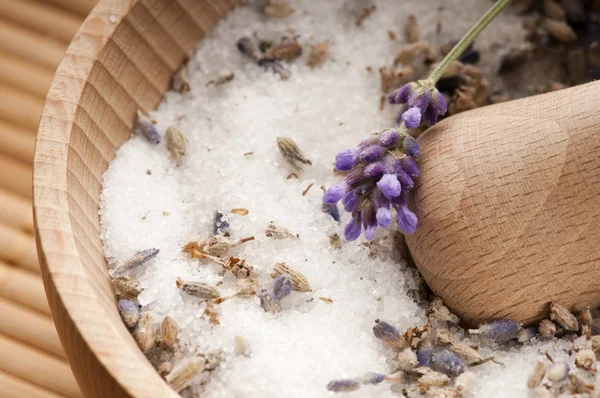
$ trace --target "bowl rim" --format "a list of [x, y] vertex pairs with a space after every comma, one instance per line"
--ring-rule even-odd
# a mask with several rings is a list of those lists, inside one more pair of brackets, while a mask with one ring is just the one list
[[[79, 106], [91, 73], [98, 62], [113, 34], [129, 12], [137, 6], [149, 8], [150, 0], [100, 0], [81, 26], [68, 48], [56, 72], [41, 115], [34, 156], [33, 187], [33, 208], [37, 251], [47, 296], [60, 339], [78, 384], [85, 396], [109, 396], [113, 397], [144, 396], [179, 397], [158, 374], [135, 344], [122, 340], [123, 330], [117, 331], [106, 309], [99, 304], [99, 293], [88, 276], [76, 242], [70, 205], [73, 193], [68, 190], [68, 171], [70, 142], [79, 112], [86, 112]], [[235, 0], [207, 0], [207, 5], [215, 15], [221, 15], [234, 4]], [[171, 0], [161, 0], [164, 5]]]

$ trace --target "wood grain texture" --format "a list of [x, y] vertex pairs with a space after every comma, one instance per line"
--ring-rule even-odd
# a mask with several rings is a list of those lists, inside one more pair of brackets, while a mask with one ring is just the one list
[[38, 264], [37, 254], [34, 238], [30, 235], [15, 229], [0, 224], [0, 259], [17, 265], [34, 273], [41, 273]]
[[238, 1], [230, 0], [102, 0], [91, 13], [70, 45], [51, 86], [40, 122], [34, 165], [34, 212], [38, 252], [49, 302], [60, 337], [79, 385], [87, 397], [177, 397], [155, 371], [141, 352], [123, 324], [116, 310], [115, 297], [110, 285], [99, 237], [98, 206], [102, 175], [119, 146], [129, 137], [137, 108], [150, 109], [155, 107], [168, 87], [171, 76], [198, 41]]
[[39, 116], [43, 107], [44, 101], [43, 99], [22, 90], [6, 84], [0, 83], [0, 104], [3, 104], [0, 108], [0, 118], [22, 126], [28, 129], [35, 130], [38, 126]]
[[0, 225], [2, 225], [30, 233], [33, 234], [33, 222], [31, 205], [31, 201], [23, 197], [2, 188], [0, 188]]
[[39, 276], [27, 271], [21, 269], [16, 266], [9, 265], [0, 261], [0, 297], [7, 299], [47, 316], [51, 315], [46, 298], [42, 280]]
[[[53, 73], [54, 69], [50, 69], [33, 63], [15, 55], [0, 51], [0, 82], [4, 83], [22, 90], [41, 98], [45, 98], [47, 92], [53, 79]], [[29, 159], [33, 159], [33, 154], [31, 154]]]
[[39, 387], [26, 381], [22, 380], [7, 373], [0, 371], [0, 390], [2, 393], [2, 398], [25, 398], [23, 397], [32, 398], [62, 398], [65, 397]]
[[453, 311], [471, 324], [495, 318], [508, 318], [528, 324], [547, 315], [552, 300], [578, 312], [588, 305], [594, 308], [600, 306], [600, 205], [600, 117], [597, 111], [597, 96], [600, 91], [600, 81], [586, 85], [461, 113], [433, 127], [419, 139], [423, 155], [420, 160], [421, 174], [415, 189], [415, 199], [420, 225], [415, 234], [407, 237], [407, 243], [415, 261], [429, 285]]
[[35, 143], [35, 134], [30, 132], [29, 130], [4, 121], [0, 119], [0, 153], [14, 158], [23, 162], [30, 163], [33, 161], [33, 155]]

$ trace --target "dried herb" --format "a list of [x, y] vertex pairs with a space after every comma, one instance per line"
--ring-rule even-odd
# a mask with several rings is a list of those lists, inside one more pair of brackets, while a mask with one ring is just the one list
[[282, 18], [286, 18], [296, 11], [289, 3], [284, 0], [269, 0], [264, 10], [267, 15], [274, 17]]
[[136, 117], [134, 129], [133, 128], [134, 133], [142, 136], [149, 142], [155, 145], [160, 143], [160, 136], [151, 120], [142, 112], [139, 109], [136, 114]]
[[180, 392], [191, 384], [194, 379], [204, 371], [205, 365], [205, 359], [201, 357], [196, 357], [186, 360], [174, 368], [172, 370], [165, 378], [167, 382], [176, 392]]
[[317, 68], [322, 66], [326, 61], [328, 57], [329, 53], [329, 41], [325, 40], [317, 43], [316, 45], [312, 46], [309, 54], [306, 61], [306, 65], [312, 68]]
[[143, 290], [139, 281], [128, 276], [121, 276], [112, 279], [111, 282], [114, 288], [116, 294], [121, 298], [129, 300], [136, 300], [139, 295]]
[[568, 331], [579, 331], [579, 324], [575, 316], [568, 310], [564, 307], [556, 303], [551, 303], [550, 308], [550, 319], [555, 322]]
[[186, 152], [186, 140], [180, 130], [174, 126], [171, 126], [167, 128], [165, 137], [167, 149], [169, 153], [171, 159], [175, 161], [179, 165]]
[[207, 82], [205, 86], [207, 87], [211, 85], [220, 86], [227, 83], [232, 81], [235, 77], [235, 73], [230, 73], [226, 74], [220, 75], [218, 77]]
[[138, 305], [132, 301], [125, 299], [120, 299], [118, 302], [118, 310], [121, 317], [128, 328], [132, 329], [136, 327], [140, 318], [140, 314]]
[[285, 137], [277, 137], [277, 144], [280, 152], [283, 157], [292, 167], [298, 171], [301, 171], [302, 167], [301, 164], [308, 165], [312, 165], [311, 161], [307, 159], [293, 140], [289, 138]]
[[115, 269], [113, 273], [113, 277], [117, 278], [131, 272], [137, 271], [141, 267], [145, 265], [159, 253], [159, 249], [152, 248], [137, 252], [137, 253], [125, 261], [122, 265]]
[[199, 282], [186, 282], [181, 286], [181, 290], [190, 295], [203, 300], [211, 300], [219, 298], [221, 296], [219, 292], [215, 287], [205, 283]]
[[282, 275], [289, 275], [291, 279], [294, 290], [300, 292], [308, 292], [313, 291], [305, 276], [300, 272], [295, 270], [285, 263], [277, 263], [274, 267], [274, 269], [271, 275], [272, 278], [276, 278]]
[[376, 9], [376, 5], [372, 4], [368, 6], [363, 8], [362, 8], [356, 16], [355, 25], [358, 26], [362, 25], [363, 21], [371, 15]]
[[280, 240], [292, 238], [296, 238], [297, 237], [287, 229], [276, 225], [271, 221], [265, 230], [265, 235], [270, 238], [272, 238], [276, 240]]

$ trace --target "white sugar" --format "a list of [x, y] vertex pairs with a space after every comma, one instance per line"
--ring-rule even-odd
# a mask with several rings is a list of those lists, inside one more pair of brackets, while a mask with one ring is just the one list
[[[164, 142], [154, 147], [136, 135], [122, 146], [104, 176], [101, 209], [101, 236], [111, 268], [141, 249], [158, 248], [161, 252], [138, 277], [144, 289], [138, 300], [155, 314], [157, 321], [170, 314], [181, 325], [178, 359], [197, 353], [224, 349], [226, 361], [204, 381], [185, 393], [206, 397], [331, 397], [325, 387], [330, 380], [360, 376], [366, 372], [393, 373], [392, 353], [373, 337], [372, 328], [377, 317], [391, 321], [401, 330], [425, 323], [425, 312], [406, 294], [417, 285], [412, 272], [393, 249], [393, 231], [379, 231], [373, 247], [345, 242], [340, 250], [330, 247], [330, 234], [341, 234], [348, 215], [338, 224], [321, 211], [321, 185], [329, 186], [341, 180], [331, 172], [336, 152], [354, 145], [369, 133], [392, 125], [395, 110], [391, 106], [379, 111], [379, 67], [391, 64], [403, 40], [388, 40], [388, 29], [400, 34], [407, 13], [417, 13], [423, 36], [437, 45], [459, 37], [490, 5], [482, 0], [377, 1], [377, 10], [358, 27], [354, 24], [355, 13], [365, 5], [358, 1], [323, 1], [305, 0], [291, 2], [297, 11], [287, 19], [267, 18], [251, 6], [237, 8], [214, 28], [199, 45], [189, 65], [191, 93], [168, 93], [159, 108], [152, 114], [162, 135], [169, 125], [176, 125], [188, 139], [187, 153], [180, 168], [169, 160]], [[228, 300], [219, 305], [220, 325], [214, 326], [203, 315], [204, 305], [194, 298], [182, 295], [175, 282], [177, 278], [215, 285], [223, 279], [218, 265], [191, 260], [181, 247], [197, 235], [211, 235], [214, 210], [223, 212], [235, 239], [253, 235], [256, 239], [231, 250], [254, 267], [254, 274], [265, 288], [273, 281], [269, 275], [276, 262], [285, 262], [304, 274], [314, 290], [309, 293], [294, 292], [282, 301], [282, 312], [275, 316], [261, 309], [258, 298]], [[506, 354], [507, 366], [503, 368], [491, 363], [478, 367], [478, 397], [522, 397], [527, 375], [536, 360], [538, 347], [530, 347]], [[304, 49], [303, 57], [290, 65], [291, 78], [285, 81], [240, 55], [234, 43], [243, 36], [277, 40], [283, 35], [296, 36]], [[485, 50], [495, 47], [493, 42], [520, 43], [517, 18], [507, 13], [492, 25], [478, 48]], [[299, 174], [299, 179], [285, 179], [293, 171], [278, 154], [277, 136], [291, 137], [313, 163]], [[330, 55], [323, 67], [312, 70], [304, 64], [310, 46], [322, 40], [330, 40]], [[396, 397], [386, 382], [378, 386], [365, 386], [347, 397]], [[270, 221], [300, 237], [274, 241], [263, 232]], [[241, 336], [249, 342], [250, 357], [233, 355], [235, 336]], [[235, 292], [235, 280], [229, 272], [218, 289], [225, 295]], [[436, 37], [437, 4], [444, 4], [442, 36]], [[205, 84], [226, 73], [235, 73], [233, 81], [220, 86]], [[496, 66], [499, 54], [490, 52], [481, 69], [489, 72]], [[232, 208], [248, 208], [247, 216], [230, 214]], [[311, 183], [315, 184], [304, 197], [301, 192]], [[318, 297], [331, 298], [331, 304]], [[155, 352], [151, 360], [160, 361]]]

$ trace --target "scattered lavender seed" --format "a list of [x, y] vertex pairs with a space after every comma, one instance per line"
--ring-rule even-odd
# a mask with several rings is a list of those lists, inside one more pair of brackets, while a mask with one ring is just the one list
[[143, 136], [150, 143], [155, 145], [160, 143], [161, 138], [155, 127], [152, 122], [145, 114], [138, 110], [136, 116], [135, 124], [133, 132], [137, 134]]
[[282, 299], [290, 294], [292, 289], [292, 282], [291, 278], [287, 275], [281, 275], [274, 280], [273, 285], [273, 298], [278, 302], [282, 300]]
[[213, 235], [221, 234], [226, 237], [230, 237], [230, 226], [228, 222], [223, 220], [224, 214], [218, 211], [215, 211], [213, 219]]
[[433, 352], [433, 348], [431, 344], [428, 340], [423, 340], [417, 349], [417, 354], [418, 366], [429, 367], [432, 365]]
[[140, 251], [127, 260], [119, 267], [113, 272], [113, 277], [119, 277], [133, 271], [146, 264], [159, 253], [159, 249], [152, 248]]
[[375, 322], [376, 324], [373, 328], [374, 335], [385, 343], [392, 348], [397, 349], [402, 349], [406, 347], [406, 343], [403, 337], [399, 331], [395, 327], [389, 323], [385, 321], [377, 319]]

